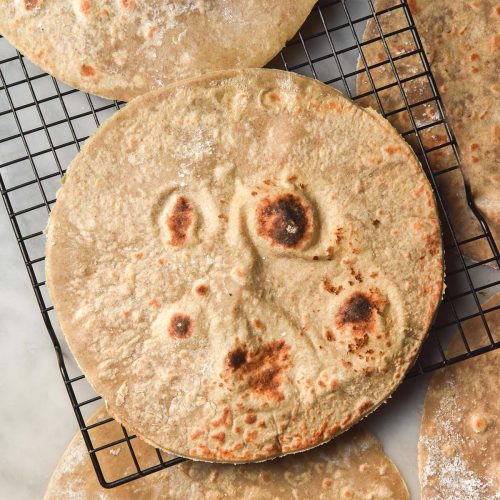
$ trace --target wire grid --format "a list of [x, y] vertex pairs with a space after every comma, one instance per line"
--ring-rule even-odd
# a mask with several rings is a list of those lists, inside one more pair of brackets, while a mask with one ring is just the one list
[[[408, 116], [410, 127], [402, 135], [412, 142], [433, 187], [441, 210], [443, 229], [446, 238], [447, 290], [433, 327], [419, 357], [409, 376], [428, 372], [499, 347], [500, 343], [488, 326], [488, 315], [498, 308], [481, 309], [480, 295], [492, 293], [500, 284], [494, 271], [485, 273], [483, 264], [500, 263], [498, 250], [485, 222], [474, 206], [467, 185], [463, 193], [479, 222], [480, 232], [464, 240], [458, 240], [451, 215], [441, 195], [439, 177], [460, 172], [457, 144], [445, 118], [439, 94], [406, 0], [395, 0], [392, 5], [376, 12], [372, 0], [328, 0], [320, 1], [299, 33], [270, 65], [275, 67], [308, 75], [337, 88], [354, 101], [372, 95], [381, 114], [389, 119], [402, 112]], [[82, 144], [101, 122], [122, 107], [123, 103], [109, 101], [77, 91], [56, 80], [33, 65], [0, 37], [0, 190], [46, 326], [54, 346], [62, 376], [83, 437], [101, 485], [107, 488], [114, 487], [182, 462], [183, 458], [165, 459], [159, 449], [154, 463], [142, 464], [134, 450], [135, 435], [129, 435], [122, 426], [123, 438], [109, 443], [95, 443], [92, 437], [92, 429], [113, 423], [111, 418], [86, 426], [85, 415], [101, 399], [90, 387], [71, 356], [59, 329], [45, 285], [44, 268], [44, 230], [62, 175]], [[109, 479], [101, 453], [109, 452], [112, 447], [125, 443], [130, 453], [130, 473], [123, 477]], [[405, 91], [405, 83], [418, 78], [426, 79], [433, 95], [423, 101], [411, 102]], [[480, 240], [487, 241], [492, 256], [481, 262], [470, 262], [464, 256], [461, 247]], [[474, 318], [478, 321], [485, 341], [473, 348], [463, 329], [464, 322]], [[390, 38], [407, 33], [415, 46], [401, 55], [391, 55]], [[405, 23], [393, 31], [383, 33], [380, 21], [384, 15], [398, 11], [404, 14]], [[384, 107], [381, 93], [391, 88], [399, 90], [404, 104], [400, 108], [387, 111]], [[397, 66], [399, 60], [417, 56], [422, 69], [409, 76], [400, 77]], [[394, 82], [379, 87], [371, 74], [371, 70], [386, 64], [394, 74]], [[421, 125], [414, 115], [416, 107], [431, 104], [436, 104], [437, 112], [431, 122]], [[463, 352], [450, 358], [446, 357], [443, 346], [453, 335], [459, 335], [463, 342]], [[381, 43], [385, 54], [383, 60], [370, 65], [363, 50], [373, 43]], [[427, 147], [423, 135], [437, 125], [444, 128], [445, 138], [440, 144]], [[451, 149], [450, 164], [433, 172], [433, 153], [445, 148]], [[372, 90], [356, 96], [356, 80], [364, 73], [368, 78]], [[375, 23], [379, 34], [371, 40], [363, 40], [364, 25], [370, 20]]]

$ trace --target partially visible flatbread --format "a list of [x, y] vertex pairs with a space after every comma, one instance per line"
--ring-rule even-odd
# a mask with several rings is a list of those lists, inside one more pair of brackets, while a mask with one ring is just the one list
[[[306, 454], [296, 455], [264, 463], [238, 466], [206, 464], [188, 461], [110, 490], [103, 489], [99, 484], [81, 434], [76, 435], [64, 453], [51, 479], [44, 500], [63, 500], [67, 499], [92, 500], [98, 499], [137, 500], [143, 499], [196, 500], [233, 499], [249, 500], [304, 499], [358, 498], [376, 500], [408, 500], [407, 488], [397, 468], [385, 454], [379, 441], [364, 429], [358, 427], [331, 443]], [[111, 480], [124, 477], [135, 472], [131, 456], [126, 443], [99, 452], [98, 458], [106, 479]], [[102, 445], [124, 438], [121, 428], [115, 421], [90, 430], [93, 441]], [[132, 443], [138, 459], [143, 467], [159, 462], [154, 448], [135, 438]], [[89, 425], [109, 417], [102, 408], [89, 421]]]
[[263, 66], [278, 53], [288, 39], [294, 35], [305, 20], [317, 0], [54, 0], [0, 0], [0, 32], [27, 57], [46, 71], [72, 86], [100, 96], [127, 101], [146, 92], [183, 78], [196, 76], [212, 70]]
[[[444, 104], [446, 116], [459, 144], [463, 173], [471, 185], [474, 202], [485, 218], [498, 245], [500, 241], [500, 108], [498, 104], [500, 93], [500, 6], [496, 0], [467, 1], [447, 0], [413, 0], [408, 2], [420, 35]], [[483, 234], [483, 230], [467, 203], [461, 173], [457, 170], [440, 175], [438, 179], [441, 194], [459, 240], [463, 241]], [[434, 96], [426, 76], [405, 82], [403, 86], [410, 104], [420, 102]], [[411, 32], [407, 31], [386, 38], [392, 57], [400, 57], [416, 48]], [[400, 79], [409, 78], [424, 71], [418, 53], [395, 61]], [[436, 122], [441, 117], [435, 101], [412, 108], [418, 127]], [[386, 34], [409, 25], [401, 8], [378, 16], [380, 24]], [[428, 154], [434, 171], [444, 170], [457, 164], [451, 148], [447, 146]], [[477, 261], [485, 260], [493, 256], [486, 238], [461, 246], [465, 255]], [[447, 134], [443, 125], [431, 127], [421, 132], [425, 148], [429, 149], [447, 143]], [[379, 93], [385, 112], [405, 107], [399, 88], [395, 86]], [[362, 47], [368, 66], [388, 59], [381, 41]], [[380, 88], [396, 80], [389, 64], [384, 64], [370, 71], [376, 87]], [[401, 133], [413, 129], [405, 111], [388, 118]], [[363, 39], [368, 40], [381, 36], [375, 22], [371, 19], [367, 24]], [[365, 72], [358, 77], [358, 95], [373, 89]], [[401, 0], [377, 0], [374, 5], [377, 11], [399, 4]], [[378, 109], [374, 96], [362, 98], [360, 103]], [[409, 141], [416, 145], [415, 136], [409, 136]], [[359, 68], [364, 67], [360, 60]]]
[[[422, 500], [491, 500], [500, 498], [500, 430], [499, 426], [500, 406], [499, 376], [500, 372], [500, 350], [498, 349], [451, 366], [436, 373], [431, 380], [425, 402], [419, 444], [419, 468], [422, 496]], [[477, 317], [464, 324], [464, 332], [472, 349], [489, 344], [481, 318]], [[486, 315], [494, 340], [500, 340], [500, 308]], [[458, 336], [448, 348], [448, 355], [452, 356], [463, 352], [463, 342]], [[484, 310], [500, 305], [500, 293], [482, 305]]]

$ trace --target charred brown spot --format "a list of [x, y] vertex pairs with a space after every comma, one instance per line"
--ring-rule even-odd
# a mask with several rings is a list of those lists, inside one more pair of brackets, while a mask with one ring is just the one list
[[202, 284], [203, 285], [198, 285], [195, 289], [195, 291], [198, 295], [205, 296], [209, 293], [209, 289], [208, 285]]
[[380, 220], [376, 219], [375, 218], [372, 222], [373, 226], [378, 227], [379, 227], [380, 223]]
[[274, 340], [252, 351], [248, 351], [242, 347], [238, 347], [228, 354], [226, 363], [228, 370], [221, 375], [226, 378], [229, 376], [233, 377], [237, 380], [245, 383], [254, 394], [260, 395], [280, 402], [284, 397], [279, 389], [283, 371], [289, 367], [288, 356], [290, 348], [283, 340]]
[[184, 196], [180, 196], [175, 203], [170, 214], [167, 219], [167, 226], [171, 235], [170, 244], [174, 246], [182, 246], [185, 242], [187, 238], [189, 228], [193, 221], [193, 209], [188, 199]]
[[335, 336], [331, 329], [327, 329], [325, 333], [326, 340], [330, 342], [333, 341], [335, 341]]
[[299, 197], [293, 194], [283, 194], [272, 199], [266, 198], [262, 200], [257, 209], [256, 215], [257, 225], [257, 234], [262, 237], [270, 240], [272, 244], [288, 248], [297, 248], [303, 244], [308, 237], [311, 230], [310, 210]]
[[349, 344], [348, 347], [348, 352], [353, 353], [357, 352], [358, 351], [368, 343], [369, 339], [368, 334], [364, 334], [355, 338], [353, 343]]
[[348, 299], [340, 309], [338, 315], [338, 319], [341, 324], [352, 323], [354, 324], [359, 323], [364, 323], [369, 322], [372, 317], [374, 306], [374, 304], [369, 296], [361, 293], [356, 293]]
[[325, 278], [322, 283], [323, 289], [329, 293], [337, 295], [344, 289], [341, 285], [337, 286], [332, 285], [329, 281], [329, 280]]
[[229, 367], [235, 370], [239, 369], [246, 361], [246, 354], [247, 354], [245, 350], [241, 348], [237, 348], [229, 353], [228, 356], [228, 363]]
[[170, 335], [175, 338], [181, 339], [185, 339], [190, 337], [192, 333], [192, 321], [189, 315], [178, 313], [172, 316], [169, 324], [168, 331]]

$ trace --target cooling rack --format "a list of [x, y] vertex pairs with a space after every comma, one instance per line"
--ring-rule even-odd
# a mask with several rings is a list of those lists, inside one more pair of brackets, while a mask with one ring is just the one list
[[[486, 310], [481, 307], [485, 295], [489, 295], [500, 287], [499, 274], [492, 270], [486, 271], [484, 264], [500, 264], [499, 253], [488, 227], [473, 203], [468, 186], [464, 185], [463, 196], [478, 221], [476, 233], [459, 240], [456, 230], [457, 223], [442, 194], [442, 186], [448, 176], [461, 174], [457, 145], [446, 119], [438, 91], [406, 0], [395, 0], [383, 10], [375, 11], [373, 0], [328, 0], [319, 2], [298, 34], [269, 65], [311, 76], [337, 88], [353, 100], [372, 97], [380, 113], [389, 119], [404, 114], [409, 125], [402, 135], [412, 144], [434, 188], [440, 211], [446, 246], [447, 289], [430, 334], [409, 377], [424, 373], [500, 347], [500, 341], [488, 327], [488, 316], [497, 306]], [[44, 73], [21, 55], [4, 39], [0, 37], [0, 190], [44, 321], [53, 344], [62, 376], [77, 420], [101, 485], [110, 488], [180, 463], [182, 458], [166, 459], [158, 449], [154, 463], [141, 463], [134, 449], [134, 437], [123, 428], [123, 438], [111, 443], [94, 443], [93, 428], [112, 423], [110, 418], [86, 427], [85, 420], [90, 410], [100, 398], [90, 387], [71, 355], [60, 332], [45, 284], [44, 265], [44, 231], [63, 173], [85, 140], [106, 119], [124, 105], [85, 94], [69, 87]], [[133, 472], [125, 477], [111, 477], [100, 459], [103, 453], [122, 443], [126, 443]], [[477, 317], [485, 342], [472, 348], [463, 330], [463, 322]], [[414, 102], [405, 91], [405, 83], [421, 78], [430, 89], [430, 97]], [[472, 262], [465, 257], [464, 248], [481, 241], [490, 254], [482, 262]], [[384, 110], [383, 92], [391, 89], [399, 91], [403, 103], [398, 109]], [[379, 86], [370, 72], [384, 64], [393, 75], [393, 82]], [[443, 347], [450, 338], [459, 335], [463, 344], [462, 352], [449, 359]], [[381, 21], [386, 14], [400, 12], [401, 24], [389, 32], [384, 32]], [[394, 56], [390, 41], [397, 36], [407, 36], [412, 47]], [[411, 57], [416, 59], [414, 74], [402, 76], [398, 70], [398, 62]], [[365, 49], [376, 43], [380, 45], [383, 57], [373, 64], [366, 60]], [[431, 119], [422, 125], [415, 115], [416, 109], [424, 105], [435, 107]], [[360, 95], [356, 95], [356, 80], [364, 73], [372, 89]], [[368, 40], [362, 38], [367, 21], [375, 23], [378, 35]], [[440, 143], [427, 146], [425, 138], [439, 128]], [[435, 160], [440, 151], [448, 163], [436, 169]]]

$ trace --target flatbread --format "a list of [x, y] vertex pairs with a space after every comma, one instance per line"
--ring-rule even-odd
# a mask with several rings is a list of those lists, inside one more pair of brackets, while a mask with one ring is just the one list
[[[419, 471], [421, 484], [422, 500], [447, 500], [451, 499], [470, 500], [480, 499], [484, 500], [500, 498], [500, 434], [498, 419], [500, 412], [500, 399], [498, 393], [498, 376], [500, 368], [500, 350], [497, 349], [451, 366], [436, 373], [430, 383], [424, 406], [419, 444]], [[464, 324], [464, 332], [472, 348], [488, 344], [481, 318], [477, 317]], [[500, 339], [500, 308], [486, 315], [495, 342]], [[448, 355], [455, 355], [464, 350], [461, 338], [457, 336], [448, 350]], [[481, 306], [484, 310], [500, 305], [500, 293]]]
[[218, 73], [179, 83], [135, 101], [109, 120], [85, 146], [68, 171], [48, 225], [47, 281], [61, 327], [80, 366], [116, 418], [151, 443], [176, 454], [205, 460], [239, 462], [260, 460], [313, 447], [344, 431], [383, 402], [401, 381], [415, 357], [440, 301], [443, 284], [442, 248], [437, 214], [430, 186], [410, 148], [380, 115], [357, 107], [338, 92], [312, 79], [274, 70], [243, 70]]
[[[446, 116], [460, 148], [462, 170], [471, 187], [475, 204], [484, 217], [496, 241], [500, 242], [500, 114], [498, 103], [500, 88], [498, 77], [500, 66], [500, 9], [497, 1], [413, 0], [408, 2], [420, 35], [445, 107]], [[456, 170], [441, 175], [438, 179], [440, 191], [460, 242], [484, 234], [480, 224], [468, 205], [460, 172]], [[421, 77], [402, 84], [410, 103], [418, 103], [433, 96], [427, 77]], [[411, 31], [407, 31], [386, 38], [392, 56], [398, 58], [416, 49]], [[389, 33], [409, 25], [401, 8], [378, 16], [383, 33]], [[424, 72], [419, 54], [398, 59], [395, 63], [401, 80]], [[441, 117], [435, 101], [412, 108], [418, 127], [434, 123]], [[463, 254], [477, 261], [490, 259], [493, 255], [486, 238], [462, 245]], [[428, 154], [435, 172], [457, 165], [452, 149], [449, 145]], [[421, 133], [426, 149], [435, 148], [448, 142], [448, 136], [443, 125], [431, 127]], [[404, 107], [399, 88], [395, 86], [379, 93], [386, 113]], [[370, 70], [377, 89], [394, 82], [395, 78], [389, 63]], [[363, 47], [363, 52], [368, 64], [373, 65], [388, 59], [381, 41]], [[405, 111], [392, 116], [389, 121], [402, 133], [413, 129]], [[370, 40], [380, 36], [375, 22], [371, 19], [367, 24], [363, 39]], [[358, 77], [358, 95], [373, 89], [365, 72]], [[377, 0], [374, 8], [378, 11], [399, 3], [399, 0]], [[361, 99], [361, 103], [378, 109], [374, 96]], [[415, 138], [410, 135], [410, 139], [416, 146]], [[359, 68], [364, 67], [360, 60]]]
[[212, 70], [263, 66], [277, 54], [285, 44], [298, 30], [317, 0], [193, 0], [0, 0], [0, 32], [27, 57], [46, 71], [72, 86], [99, 96], [127, 101], [137, 96], [183, 78], [196, 76]]
[[[334, 442], [303, 455], [292, 456], [261, 464], [239, 465], [205, 464], [189, 461], [110, 490], [103, 489], [99, 484], [81, 434], [76, 435], [64, 453], [51, 479], [44, 500], [57, 500], [77, 498], [81, 500], [110, 499], [130, 499], [211, 500], [227, 498], [270, 500], [299, 498], [326, 499], [336, 495], [340, 498], [369, 498], [373, 500], [405, 500], [409, 498], [406, 486], [397, 468], [385, 454], [381, 444], [376, 438], [364, 429], [358, 427]], [[130, 452], [125, 443], [103, 451], [97, 455], [103, 472], [113, 479], [125, 477], [135, 472]], [[123, 439], [121, 428], [115, 421], [95, 428], [90, 432], [94, 442], [109, 443]], [[132, 443], [137, 458], [142, 464], [159, 463], [154, 449], [136, 438]], [[90, 419], [89, 424], [105, 420], [108, 416], [103, 408]]]

